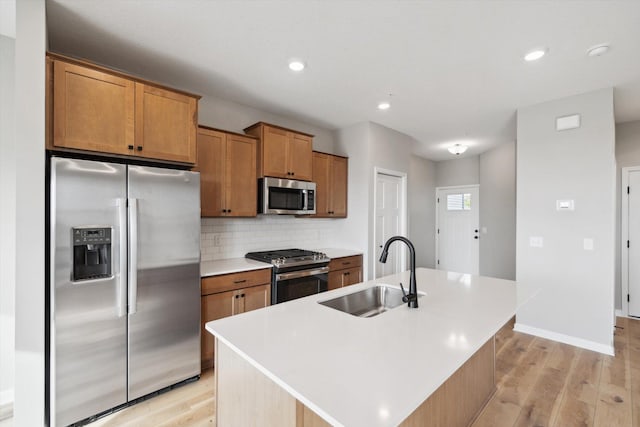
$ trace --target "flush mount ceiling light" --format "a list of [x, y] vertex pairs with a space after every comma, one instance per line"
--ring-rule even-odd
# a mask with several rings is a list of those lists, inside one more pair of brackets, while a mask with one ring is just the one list
[[292, 60], [291, 62], [290, 60], [288, 67], [293, 71], [298, 72], [302, 71], [305, 67], [305, 63], [299, 60]]
[[452, 154], [459, 155], [463, 153], [467, 150], [468, 147], [464, 145], [460, 144], [455, 144], [455, 145], [448, 147], [448, 151]]
[[590, 47], [587, 51], [587, 55], [590, 57], [594, 57], [603, 55], [609, 51], [610, 47], [608, 44], [600, 44]]
[[546, 53], [546, 49], [536, 49], [527, 53], [524, 57], [525, 61], [532, 62], [530, 61], [535, 61], [543, 57]]
[[381, 110], [388, 110], [390, 108], [391, 104], [388, 102], [382, 102], [378, 104], [377, 108]]

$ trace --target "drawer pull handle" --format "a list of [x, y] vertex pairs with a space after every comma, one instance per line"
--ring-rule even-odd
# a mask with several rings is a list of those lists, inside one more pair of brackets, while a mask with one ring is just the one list
[[352, 263], [350, 262], [343, 262], [342, 265], [349, 265]]
[[235, 284], [245, 283], [246, 281], [246, 279], [242, 279], [244, 280], [240, 280], [234, 281], [234, 285]]

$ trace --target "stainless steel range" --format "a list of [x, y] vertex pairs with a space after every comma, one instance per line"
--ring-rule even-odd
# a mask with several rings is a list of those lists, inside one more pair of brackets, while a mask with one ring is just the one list
[[330, 260], [325, 253], [296, 249], [279, 250], [247, 253], [245, 257], [250, 259], [273, 264], [272, 275], [271, 304], [275, 304], [323, 292], [328, 290], [328, 275], [329, 269], [328, 265]]

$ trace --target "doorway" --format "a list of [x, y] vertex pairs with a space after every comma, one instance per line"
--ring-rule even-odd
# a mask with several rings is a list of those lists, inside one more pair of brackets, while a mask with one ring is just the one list
[[472, 274], [479, 274], [479, 203], [479, 185], [468, 185], [470, 186], [436, 187], [436, 269]]
[[640, 166], [635, 167], [627, 167], [622, 169], [621, 205], [621, 268], [622, 290], [622, 302], [623, 314], [635, 317], [640, 317]]
[[397, 235], [406, 236], [406, 181], [407, 177], [405, 173], [376, 168], [374, 168], [375, 179], [374, 184], [374, 237], [373, 242], [375, 246], [373, 251], [375, 255], [373, 273], [375, 278], [398, 273], [406, 269], [406, 261], [405, 248], [401, 245], [395, 243], [390, 246], [387, 260], [385, 264], [378, 262], [384, 243], [391, 237]]

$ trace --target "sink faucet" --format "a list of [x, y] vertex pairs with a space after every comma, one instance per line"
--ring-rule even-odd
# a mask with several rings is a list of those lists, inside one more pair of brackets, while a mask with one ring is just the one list
[[410, 253], [410, 285], [408, 295], [405, 291], [401, 282], [400, 284], [403, 294], [403, 301], [408, 303], [408, 307], [413, 308], [418, 308], [418, 299], [415, 269], [415, 249], [412, 243], [406, 238], [402, 236], [393, 236], [386, 241], [379, 260], [382, 263], [386, 263], [390, 244], [397, 240], [404, 242], [408, 246]]

